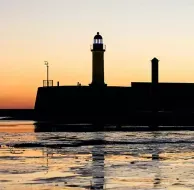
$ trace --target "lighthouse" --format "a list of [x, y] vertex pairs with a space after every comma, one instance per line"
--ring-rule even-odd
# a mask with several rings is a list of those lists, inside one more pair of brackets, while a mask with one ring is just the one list
[[103, 39], [101, 35], [100, 35], [98, 31], [97, 33], [94, 37], [94, 39], [93, 44], [91, 49], [92, 53], [92, 84], [91, 82], [90, 86], [96, 86], [100, 87], [102, 86], [106, 86], [105, 82], [104, 81], [104, 57], [105, 47], [103, 43]]

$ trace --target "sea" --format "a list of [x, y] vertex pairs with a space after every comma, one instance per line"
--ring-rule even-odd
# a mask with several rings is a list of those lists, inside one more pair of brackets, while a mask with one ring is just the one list
[[87, 132], [81, 131], [77, 132], [65, 131], [65, 129], [61, 131], [46, 131], [36, 130], [36, 121], [11, 120], [2, 117], [0, 120], [0, 190], [77, 190], [96, 189], [119, 190], [164, 190], [190, 190], [194, 189], [194, 131], [136, 131], [103, 131]]

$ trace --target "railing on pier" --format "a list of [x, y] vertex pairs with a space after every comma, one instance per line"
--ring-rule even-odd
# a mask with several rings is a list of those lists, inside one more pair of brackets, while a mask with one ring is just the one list
[[43, 87], [52, 87], [53, 85], [53, 80], [43, 80]]

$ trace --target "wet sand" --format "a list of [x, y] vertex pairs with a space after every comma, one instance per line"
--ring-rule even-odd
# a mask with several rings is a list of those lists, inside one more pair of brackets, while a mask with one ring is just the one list
[[36, 190], [64, 189], [68, 190], [79, 189], [112, 189], [122, 190], [129, 189], [150, 190], [157, 189], [180, 190], [189, 190], [194, 189], [194, 131], [184, 131], [130, 132], [68, 132], [35, 132], [34, 121], [6, 121], [0, 121], [0, 190], [11, 190], [15, 189]]

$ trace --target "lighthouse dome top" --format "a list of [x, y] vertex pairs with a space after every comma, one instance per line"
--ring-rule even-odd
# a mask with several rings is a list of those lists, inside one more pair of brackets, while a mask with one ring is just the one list
[[94, 39], [103, 39], [101, 35], [100, 35], [98, 31], [97, 33], [94, 37]]

